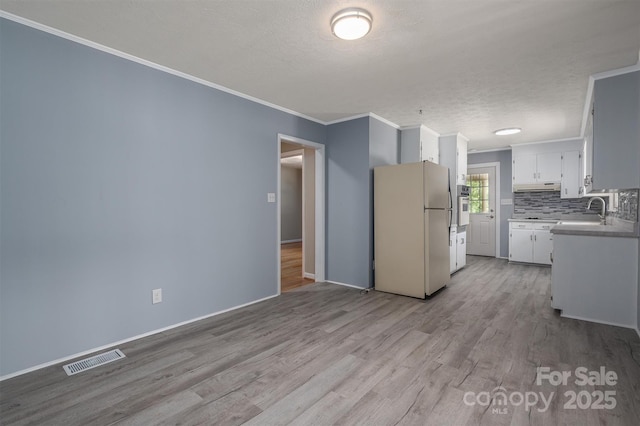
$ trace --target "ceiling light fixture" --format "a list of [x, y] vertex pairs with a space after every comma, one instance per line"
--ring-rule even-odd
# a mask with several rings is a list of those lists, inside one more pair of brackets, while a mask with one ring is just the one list
[[516, 134], [521, 132], [521, 129], [519, 128], [504, 128], [506, 129], [501, 129], [494, 131], [495, 134], [499, 136], [503, 136]]
[[372, 23], [372, 15], [367, 11], [360, 8], [348, 8], [340, 11], [333, 16], [331, 20], [331, 29], [334, 35], [343, 40], [355, 40], [363, 37], [371, 31]]

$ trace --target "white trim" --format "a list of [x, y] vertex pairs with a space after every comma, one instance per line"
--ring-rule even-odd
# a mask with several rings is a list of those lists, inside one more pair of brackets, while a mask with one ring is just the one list
[[500, 257], [501, 249], [501, 234], [500, 230], [501, 226], [501, 217], [500, 212], [501, 206], [500, 202], [501, 196], [501, 192], [500, 182], [501, 178], [500, 171], [500, 162], [490, 162], [486, 163], [467, 164], [468, 171], [467, 174], [468, 175], [472, 173], [469, 173], [469, 169], [479, 168], [484, 167], [495, 167], [495, 212], [496, 218], [495, 243], [495, 257], [498, 258]]
[[304, 272], [303, 275], [304, 278], [313, 279], [315, 280], [315, 274], [307, 273], [309, 272]]
[[360, 289], [360, 290], [367, 289], [367, 287], [363, 287], [349, 284], [333, 281], [326, 280], [325, 282], [332, 284], [343, 286], [351, 288]]
[[595, 80], [603, 79], [621, 75], [637, 71], [640, 71], [640, 62], [633, 65], [613, 70], [601, 72], [602, 73], [593, 74], [591, 77]]
[[369, 113], [361, 113], [363, 114], [359, 114], [347, 117], [334, 120], [324, 123], [326, 125], [331, 125], [362, 118], [367, 117], [371, 116], [370, 115]]
[[461, 133], [459, 132], [454, 132], [456, 133], [442, 134], [441, 133], [440, 137], [451, 137], [455, 136], [456, 137], [460, 137], [466, 141], [467, 142], [471, 141], [469, 139]]
[[285, 244], [292, 243], [302, 242], [304, 240], [302, 239], [290, 239], [292, 240], [287, 240], [281, 241], [281, 244]]
[[530, 142], [515, 144], [509, 145], [512, 147], [517, 147], [530, 145], [534, 145], [552, 143], [564, 142], [571, 141], [575, 141], [581, 139], [581, 138], [582, 137], [578, 136], [577, 137], [563, 138], [561, 139], [549, 140]]
[[330, 121], [323, 124], [327, 125], [331, 125], [362, 118], [366, 117], [373, 118], [386, 124], [397, 129], [400, 129], [400, 126], [374, 113], [370, 112], [368, 113], [364, 113], [351, 116]]
[[277, 273], [277, 281], [278, 295], [281, 294], [281, 255], [280, 251], [281, 241], [281, 172], [280, 170], [281, 142], [289, 142], [301, 145], [305, 147], [315, 149], [315, 275], [317, 281], [324, 281], [325, 261], [325, 188], [324, 182], [325, 176], [325, 145], [300, 138], [277, 133], [277, 153], [278, 157], [277, 178], [276, 199], [277, 203], [277, 227], [276, 231], [277, 235], [276, 241], [277, 253], [276, 257]]
[[249, 302], [219, 311], [155, 330], [104, 345], [51, 361], [41, 364], [0, 377], [0, 382], [11, 378], [25, 374], [44, 368], [100, 351], [116, 346], [163, 332], [186, 325], [228, 312], [268, 300], [278, 296], [278, 293], [270, 296]]
[[476, 149], [468, 150], [467, 154], [474, 154], [490, 152], [505, 151], [509, 151], [511, 150], [511, 146], [507, 146], [509, 147], [492, 148], [486, 149]]
[[569, 315], [565, 315], [563, 312], [560, 317], [571, 319], [584, 321], [601, 324], [620, 327], [627, 328], [636, 329], [636, 325], [631, 325], [612, 322], [607, 321], [603, 321], [586, 318], [578, 316]]
[[374, 113], [371, 113], [370, 111], [369, 116], [371, 118], [373, 118], [396, 129], [400, 129], [400, 126]]
[[432, 129], [427, 126], [423, 124], [418, 124], [420, 125], [404, 126], [399, 128], [399, 130], [408, 130], [419, 129], [423, 128], [429, 133], [433, 135], [433, 136], [440, 137], [441, 135]]
[[180, 77], [211, 88], [234, 95], [247, 100], [317, 123], [326, 125], [327, 123], [315, 118], [272, 103], [220, 85], [194, 76], [147, 60], [135, 56], [100, 44], [28, 19], [0, 10], [0, 17], [68, 40], [139, 64]]

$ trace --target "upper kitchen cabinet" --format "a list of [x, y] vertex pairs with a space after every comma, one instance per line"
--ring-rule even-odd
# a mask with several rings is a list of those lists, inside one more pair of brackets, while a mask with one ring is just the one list
[[562, 167], [561, 152], [518, 155], [514, 151], [513, 168], [513, 174], [512, 179], [514, 184], [557, 183], [561, 182]]
[[580, 198], [582, 191], [581, 156], [580, 152], [583, 148], [583, 141], [579, 139], [571, 140], [553, 141], [516, 145], [512, 145], [512, 176], [513, 192], [519, 192], [546, 190], [561, 191], [561, 198]]
[[451, 185], [466, 185], [467, 169], [467, 153], [468, 139], [460, 133], [452, 135], [442, 136], [439, 138], [440, 158], [440, 164], [449, 168], [450, 178]]
[[588, 191], [603, 192], [618, 189], [640, 188], [640, 176], [638, 169], [640, 162], [640, 70], [606, 78], [596, 79], [594, 83], [592, 118], [593, 128], [585, 131], [587, 137], [592, 130], [593, 138], [591, 142], [587, 138], [585, 157], [589, 162], [585, 167], [586, 183], [590, 182], [592, 186], [587, 185]]
[[424, 161], [428, 161], [439, 164], [439, 134], [425, 126], [422, 125], [417, 127], [407, 128], [401, 130], [400, 150], [400, 163], [408, 163]]
[[581, 159], [582, 157], [580, 151], [576, 150], [574, 151], [570, 151], [562, 153], [562, 165], [561, 188], [561, 198], [581, 198], [583, 191], [581, 169]]

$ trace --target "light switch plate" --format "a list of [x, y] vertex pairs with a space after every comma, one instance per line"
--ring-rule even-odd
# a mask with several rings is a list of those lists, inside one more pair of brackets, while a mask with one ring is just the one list
[[275, 203], [276, 201], [276, 194], [274, 193], [268, 193], [268, 202], [271, 203]]
[[160, 288], [161, 289], [156, 289], [152, 290], [152, 304], [162, 303], [162, 289]]

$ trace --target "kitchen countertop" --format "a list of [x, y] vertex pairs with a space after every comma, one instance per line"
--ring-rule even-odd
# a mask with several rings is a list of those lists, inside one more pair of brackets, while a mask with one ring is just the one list
[[607, 218], [613, 223], [605, 225], [556, 225], [551, 229], [551, 233], [563, 235], [574, 235], [591, 236], [610, 237], [633, 238], [639, 238], [638, 228], [638, 224], [639, 223]]
[[528, 222], [547, 223], [556, 223], [563, 219], [527, 219], [509, 218], [508, 221], [511, 222]]

